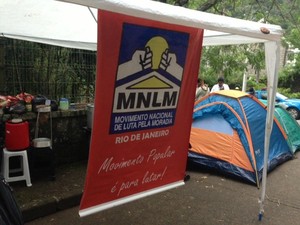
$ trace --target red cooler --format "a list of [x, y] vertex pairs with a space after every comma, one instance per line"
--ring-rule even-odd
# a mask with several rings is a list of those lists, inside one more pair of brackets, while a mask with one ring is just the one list
[[26, 149], [28, 148], [30, 144], [29, 131], [29, 125], [27, 121], [23, 121], [19, 119], [12, 119], [14, 120], [7, 121], [5, 125], [5, 147], [10, 151], [16, 151]]

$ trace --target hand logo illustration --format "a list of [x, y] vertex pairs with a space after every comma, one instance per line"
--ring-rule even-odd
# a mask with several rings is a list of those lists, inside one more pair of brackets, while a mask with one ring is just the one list
[[122, 79], [126, 77], [144, 70], [149, 69], [156, 70], [161, 69], [167, 72], [175, 77], [180, 81], [182, 77], [183, 69], [177, 62], [176, 54], [170, 52], [169, 46], [167, 42], [164, 38], [159, 36], [155, 36], [148, 41], [145, 46], [143, 50], [140, 49], [135, 51], [132, 56], [131, 60], [119, 65], [118, 72], [118, 80]]
[[152, 67], [152, 57], [153, 55], [151, 49], [150, 51], [150, 47], [146, 47], [145, 53], [144, 55], [142, 54], [139, 55], [140, 61], [140, 65], [141, 65], [143, 70], [147, 69]]

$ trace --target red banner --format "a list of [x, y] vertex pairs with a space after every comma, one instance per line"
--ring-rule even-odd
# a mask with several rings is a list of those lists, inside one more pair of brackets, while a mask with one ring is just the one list
[[83, 216], [184, 184], [183, 180], [185, 175], [189, 137], [190, 133], [194, 100], [202, 46], [203, 30], [155, 21], [103, 11], [98, 12], [98, 43], [96, 87], [94, 107], [94, 119], [85, 187], [81, 202], [79, 214]]

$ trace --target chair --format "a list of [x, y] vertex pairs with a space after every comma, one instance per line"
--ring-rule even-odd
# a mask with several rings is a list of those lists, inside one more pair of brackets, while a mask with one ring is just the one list
[[[8, 182], [13, 182], [17, 181], [26, 180], [26, 183], [27, 187], [33, 186], [32, 185], [30, 175], [28, 160], [27, 154], [27, 150], [15, 151], [9, 151], [5, 148], [3, 148], [2, 168], [2, 171], [4, 179]], [[19, 157], [20, 159], [20, 168], [12, 169], [10, 169], [10, 158], [13, 157]], [[12, 174], [15, 173], [19, 173], [17, 172], [22, 172], [22, 175], [17, 175], [13, 176]]]

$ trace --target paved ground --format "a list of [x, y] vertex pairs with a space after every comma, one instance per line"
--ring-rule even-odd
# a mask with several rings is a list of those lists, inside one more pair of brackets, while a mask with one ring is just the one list
[[[259, 206], [258, 201], [261, 191], [254, 186], [204, 170], [189, 170], [188, 174], [192, 177], [184, 186], [154, 195], [83, 218], [79, 218], [77, 207], [70, 210], [57, 211], [76, 206], [79, 200], [85, 173], [85, 163], [78, 164], [72, 168], [65, 168], [60, 170], [56, 181], [37, 182], [30, 188], [25, 188], [23, 184], [15, 184], [15, 193], [27, 220], [31, 220], [27, 225], [70, 224], [74, 225], [79, 224], [128, 225], [158, 225], [177, 224], [196, 225], [194, 224], [213, 225], [219, 224], [226, 225], [269, 224], [274, 225], [300, 225], [300, 162], [298, 157], [300, 153], [296, 153], [296, 158], [283, 164], [268, 175], [267, 196], [263, 221], [258, 221]], [[21, 196], [30, 192], [31, 196], [27, 199]], [[39, 215], [47, 216], [40, 219], [35, 219]]]
[[73, 164], [64, 166], [56, 169], [56, 181], [49, 180], [46, 176], [45, 178], [32, 179], [32, 187], [26, 187], [25, 181], [15, 182], [10, 183], [14, 191], [14, 194], [19, 205], [23, 213], [25, 221], [30, 221], [42, 216], [44, 216], [55, 213], [58, 211], [75, 206], [79, 204], [84, 184], [85, 175], [87, 163], [85, 162], [81, 162]]

